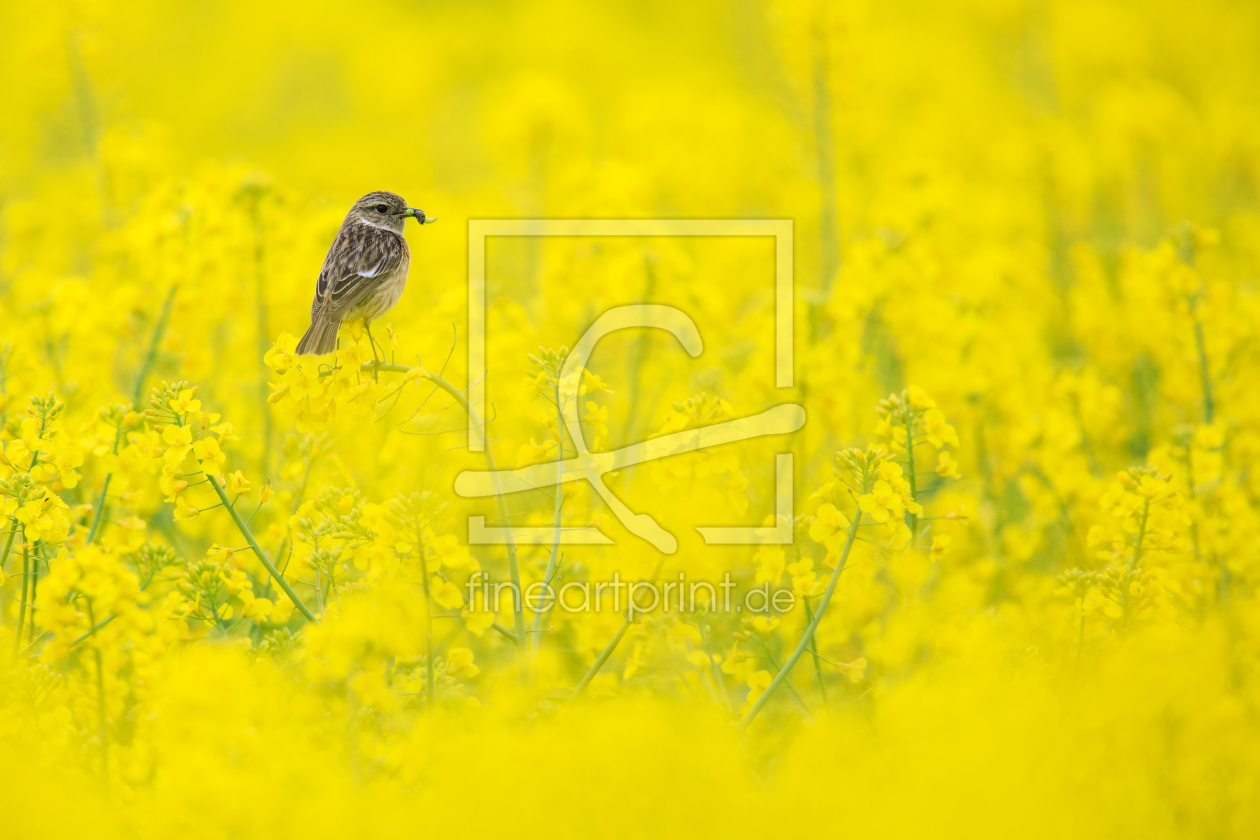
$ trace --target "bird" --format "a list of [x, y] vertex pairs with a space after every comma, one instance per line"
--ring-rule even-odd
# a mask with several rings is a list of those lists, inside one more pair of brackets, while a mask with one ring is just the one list
[[389, 191], [373, 191], [358, 199], [347, 214], [326, 256], [318, 278], [311, 310], [311, 323], [296, 348], [297, 355], [322, 355], [335, 351], [341, 323], [363, 319], [376, 362], [376, 343], [370, 333], [370, 323], [391, 310], [400, 298], [406, 283], [411, 252], [403, 235], [406, 219], [415, 218], [421, 226], [437, 221], [420, 210], [410, 207], [402, 197]]

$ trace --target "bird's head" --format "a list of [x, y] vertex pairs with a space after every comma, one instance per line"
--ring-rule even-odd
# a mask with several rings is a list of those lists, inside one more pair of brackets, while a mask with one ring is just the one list
[[385, 191], [376, 191], [368, 194], [359, 199], [352, 208], [349, 215], [350, 220], [402, 233], [407, 218], [415, 218], [422, 225], [435, 222], [435, 218], [427, 217], [423, 211], [409, 207], [403, 198], [393, 193]]

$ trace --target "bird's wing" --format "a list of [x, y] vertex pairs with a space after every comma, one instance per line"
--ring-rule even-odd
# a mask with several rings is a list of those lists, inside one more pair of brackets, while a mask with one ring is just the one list
[[363, 223], [344, 226], [327, 255], [318, 280], [316, 298], [322, 309], [332, 318], [343, 318], [360, 301], [378, 287], [384, 278], [391, 276], [399, 267], [402, 261], [405, 247], [401, 236]]

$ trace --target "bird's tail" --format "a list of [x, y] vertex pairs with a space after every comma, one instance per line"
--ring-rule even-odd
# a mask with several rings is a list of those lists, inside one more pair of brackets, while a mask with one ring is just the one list
[[340, 321], [321, 318], [315, 318], [297, 346], [296, 351], [297, 355], [321, 355], [333, 352], [336, 348]]

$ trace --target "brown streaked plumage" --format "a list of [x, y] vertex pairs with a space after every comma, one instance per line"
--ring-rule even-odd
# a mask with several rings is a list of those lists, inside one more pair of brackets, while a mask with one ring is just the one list
[[410, 254], [403, 232], [406, 219], [413, 216], [422, 225], [437, 220], [427, 218], [423, 212], [409, 207], [401, 197], [391, 192], [377, 191], [361, 197], [349, 211], [324, 261], [311, 310], [311, 324], [297, 346], [298, 355], [323, 355], [336, 349], [338, 329], [343, 321], [364, 320], [370, 338], [370, 323], [392, 309], [400, 297], [406, 283]]

